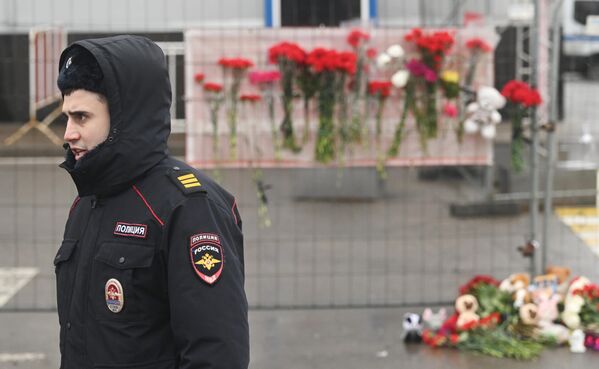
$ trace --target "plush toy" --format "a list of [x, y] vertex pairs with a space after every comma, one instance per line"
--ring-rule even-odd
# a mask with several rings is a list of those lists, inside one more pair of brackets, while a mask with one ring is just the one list
[[519, 308], [525, 304], [531, 302], [530, 293], [529, 295], [528, 289], [530, 281], [530, 276], [525, 273], [517, 273], [511, 275], [500, 283], [499, 289], [512, 294], [512, 298], [514, 301], [514, 307]]
[[447, 318], [446, 310], [442, 307], [437, 313], [433, 313], [430, 308], [426, 308], [423, 313], [423, 321], [429, 329], [435, 331], [439, 330]]
[[545, 274], [552, 274], [557, 276], [558, 280], [557, 293], [564, 297], [565, 297], [568, 289], [571, 272], [569, 268], [561, 266], [548, 266], [545, 270]]
[[472, 322], [478, 322], [480, 319], [476, 312], [479, 307], [476, 297], [470, 294], [466, 294], [457, 298], [455, 304], [456, 313], [458, 314], [458, 318], [456, 324], [457, 330], [462, 330], [464, 326]]
[[422, 341], [422, 324], [420, 315], [413, 313], [406, 313], [403, 318], [403, 332], [402, 339], [407, 343], [417, 343]]
[[506, 99], [495, 88], [489, 87], [481, 87], [477, 92], [477, 101], [469, 104], [466, 109], [467, 117], [464, 123], [464, 132], [472, 134], [476, 133], [480, 130], [482, 136], [487, 139], [493, 139], [496, 134], [496, 125], [501, 122], [501, 114], [497, 111], [506, 105]]
[[537, 306], [539, 334], [544, 337], [555, 339], [557, 343], [563, 343], [567, 341], [569, 337], [569, 330], [562, 325], [553, 323], [559, 317], [558, 304], [561, 299], [561, 297], [557, 294], [552, 293], [547, 290], [543, 290], [541, 289], [534, 294], [534, 300]]
[[586, 352], [586, 347], [585, 335], [583, 331], [579, 329], [575, 329], [570, 336], [568, 342], [569, 342], [570, 350], [573, 353], [582, 353]]
[[539, 322], [538, 308], [536, 304], [530, 303], [522, 305], [519, 309], [519, 314], [520, 322], [525, 325], [530, 326], [537, 326]]

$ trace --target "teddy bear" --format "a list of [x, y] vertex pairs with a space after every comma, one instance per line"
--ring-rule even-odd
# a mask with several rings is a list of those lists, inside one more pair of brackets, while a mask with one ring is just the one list
[[562, 325], [553, 323], [559, 318], [558, 304], [561, 300], [561, 296], [546, 289], [540, 289], [533, 294], [533, 299], [537, 307], [537, 310], [539, 334], [544, 337], [553, 339], [558, 343], [563, 343], [567, 341], [569, 337], [569, 330]]
[[476, 312], [479, 307], [476, 297], [470, 294], [466, 294], [457, 298], [455, 302], [455, 308], [458, 318], [456, 324], [456, 328], [459, 330], [463, 330], [466, 325], [473, 322], [478, 322], [480, 319]]
[[441, 308], [437, 313], [433, 313], [433, 312], [430, 308], [426, 308], [423, 313], [422, 317], [424, 322], [430, 330], [436, 331], [439, 330], [447, 318], [447, 316], [445, 308]]
[[564, 297], [566, 295], [569, 285], [568, 283], [570, 278], [571, 272], [570, 268], [565, 267], [561, 266], [548, 266], [545, 270], [545, 274], [552, 274], [556, 276], [558, 280], [557, 293]]
[[476, 133], [480, 130], [481, 135], [485, 138], [490, 140], [494, 138], [496, 134], [496, 125], [501, 122], [501, 116], [498, 110], [504, 107], [506, 103], [506, 99], [495, 88], [482, 86], [476, 93], [477, 97], [476, 101], [467, 105], [466, 110], [466, 119], [463, 126], [466, 133], [472, 134]]
[[512, 298], [514, 302], [513, 306], [518, 309], [527, 303], [531, 302], [531, 298], [528, 289], [530, 281], [530, 276], [525, 273], [516, 273], [511, 275], [500, 283], [499, 289], [512, 294]]

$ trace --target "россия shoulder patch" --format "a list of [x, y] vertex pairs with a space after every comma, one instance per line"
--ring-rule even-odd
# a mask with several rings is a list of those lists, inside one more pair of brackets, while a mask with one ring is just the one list
[[224, 256], [219, 235], [211, 233], [200, 233], [190, 236], [190, 252], [191, 262], [195, 272], [203, 281], [211, 285], [215, 283], [219, 278], [223, 270], [224, 264]]

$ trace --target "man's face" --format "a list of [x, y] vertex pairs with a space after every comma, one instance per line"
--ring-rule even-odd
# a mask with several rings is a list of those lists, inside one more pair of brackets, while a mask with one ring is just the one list
[[62, 111], [68, 118], [66, 129], [64, 135], [64, 139], [69, 145], [70, 149], [73, 153], [76, 161], [78, 160], [95, 147], [107, 139], [110, 127], [110, 116], [107, 102], [102, 96], [96, 93], [80, 89], [72, 92], [68, 95], [64, 96]]

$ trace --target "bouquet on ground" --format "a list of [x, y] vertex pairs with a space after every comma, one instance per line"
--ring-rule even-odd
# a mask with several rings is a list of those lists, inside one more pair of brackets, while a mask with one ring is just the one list
[[228, 106], [227, 109], [227, 115], [230, 132], [230, 149], [231, 159], [236, 159], [237, 155], [236, 151], [237, 145], [237, 104], [239, 97], [239, 90], [243, 79], [248, 69], [254, 65], [250, 60], [242, 58], [221, 58], [217, 63], [222, 67], [226, 82], [230, 78], [227, 95]]
[[541, 97], [537, 90], [533, 88], [525, 82], [517, 80], [511, 80], [505, 84], [500, 93], [507, 99], [510, 104], [511, 111], [512, 133], [511, 152], [512, 168], [518, 172], [522, 171], [524, 164], [523, 154], [524, 148], [524, 134], [523, 119], [526, 115], [535, 114], [535, 107], [539, 106], [542, 102]]

